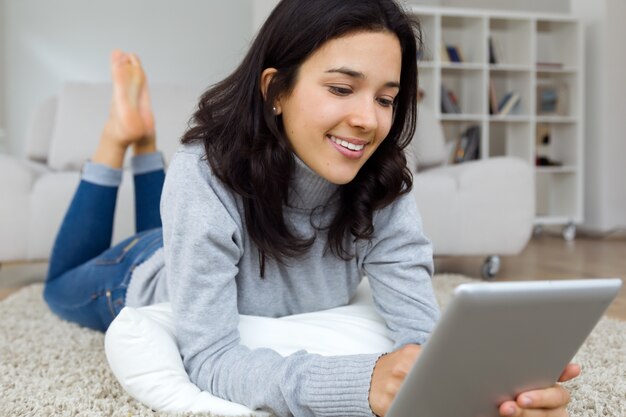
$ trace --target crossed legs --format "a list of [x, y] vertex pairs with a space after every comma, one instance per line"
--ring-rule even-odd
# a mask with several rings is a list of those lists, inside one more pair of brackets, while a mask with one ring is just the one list
[[[161, 155], [156, 150], [154, 121], [145, 74], [138, 57], [115, 49], [111, 56], [111, 69], [113, 85], [112, 100], [109, 117], [104, 127], [97, 149], [90, 162], [85, 165], [81, 180], [62, 223], [53, 247], [44, 295], [52, 310], [62, 317], [93, 328], [105, 329], [119, 310], [123, 301], [131, 270], [146, 256], [146, 245], [159, 244], [161, 224], [159, 210], [160, 197], [165, 174]], [[123, 163], [128, 148], [132, 148], [134, 156], [132, 162], [134, 174], [136, 225], [137, 236], [132, 237], [112, 248], [111, 244], [118, 188], [121, 181]], [[139, 238], [148, 234], [149, 243], [137, 244]]]

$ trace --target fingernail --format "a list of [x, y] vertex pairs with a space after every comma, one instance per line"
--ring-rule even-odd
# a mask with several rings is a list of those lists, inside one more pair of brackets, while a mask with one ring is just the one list
[[513, 415], [515, 411], [515, 408], [512, 406], [508, 407], [507, 406], [504, 410], [504, 415], [507, 416]]
[[522, 396], [520, 399], [520, 403], [521, 405], [526, 407], [531, 405], [532, 404], [532, 400], [531, 398], [526, 396]]

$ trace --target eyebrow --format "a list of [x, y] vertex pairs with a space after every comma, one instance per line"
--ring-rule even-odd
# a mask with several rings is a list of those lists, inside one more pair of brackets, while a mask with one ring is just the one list
[[[366, 78], [365, 74], [361, 72], [344, 67], [337, 68], [331, 69], [326, 71], [326, 73], [338, 73], [346, 75], [353, 78], [364, 79]], [[400, 89], [400, 85], [398, 82], [390, 81], [385, 83], [385, 87], [396, 88]]]

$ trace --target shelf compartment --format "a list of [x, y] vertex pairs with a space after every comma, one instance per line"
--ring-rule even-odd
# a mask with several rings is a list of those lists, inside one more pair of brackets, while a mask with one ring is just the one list
[[534, 159], [533, 150], [529, 139], [531, 136], [531, 122], [509, 123], [503, 123], [493, 122], [489, 124], [489, 157], [500, 156], [514, 156], [527, 161]]
[[578, 24], [574, 21], [558, 21], [538, 20], [536, 24], [536, 29], [537, 37], [536, 41], [537, 45], [537, 51], [536, 64], [548, 64], [556, 66], [571, 67], [576, 67], [578, 64], [580, 51], [579, 50]]
[[462, 135], [469, 127], [477, 125], [481, 128], [481, 138], [479, 154], [481, 159], [486, 157], [485, 147], [487, 142], [486, 133], [484, 128], [484, 124], [479, 121], [473, 121], [469, 120], [463, 121], [455, 121], [442, 119], [441, 121], [448, 154], [448, 162], [451, 163], [453, 159], [455, 150], [459, 139]]
[[579, 165], [581, 157], [578, 152], [576, 133], [576, 129], [575, 125], [565, 124], [551, 124], [541, 123], [536, 126], [535, 142], [536, 154], [537, 158], [544, 157], [549, 161], [562, 164], [559, 166], [545, 166], [537, 165], [537, 169], [549, 172], [569, 172]]
[[538, 72], [536, 82], [536, 114], [538, 118], [549, 117], [565, 120], [579, 114], [578, 88], [578, 75], [574, 73], [546, 72]]
[[569, 221], [577, 221], [580, 213], [576, 210], [579, 205], [579, 178], [577, 173], [568, 173], [562, 172], [556, 173], [538, 170], [536, 177], [536, 212], [538, 217], [557, 217], [569, 219]]
[[[496, 101], [498, 105], [506, 94], [510, 92], [517, 92], [520, 96], [520, 101], [516, 108], [506, 116], [529, 116], [532, 112], [532, 106], [530, 94], [531, 90], [531, 72], [529, 72], [490, 71], [490, 83], [495, 89]], [[488, 110], [489, 104], [487, 100], [489, 100], [490, 91], [488, 86], [487, 96], [485, 102]], [[495, 118], [499, 115], [493, 115]]]
[[462, 16], [454, 16], [448, 15], [441, 17], [441, 36], [442, 45], [438, 46], [441, 48], [447, 45], [454, 45], [459, 49], [463, 57], [463, 62], [481, 64], [487, 62], [486, 55], [486, 48], [483, 47], [485, 38], [484, 27], [484, 20], [482, 17]]
[[491, 18], [489, 22], [489, 36], [497, 64], [506, 65], [520, 65], [529, 66], [533, 65], [532, 47], [530, 42], [532, 31], [532, 26], [530, 21], [526, 19]]
[[455, 94], [462, 114], [481, 114], [485, 113], [485, 109], [482, 104], [485, 103], [486, 93], [482, 88], [483, 82], [483, 70], [467, 70], [461, 71], [449, 69], [442, 69], [441, 76], [443, 86]]

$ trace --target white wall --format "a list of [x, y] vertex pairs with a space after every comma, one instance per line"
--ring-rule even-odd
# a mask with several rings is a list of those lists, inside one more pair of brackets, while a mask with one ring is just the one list
[[132, 0], [85, 1], [81, 0], [5, 0], [6, 44], [5, 59], [5, 110], [11, 153], [21, 154], [26, 127], [37, 103], [46, 97], [58, 92], [62, 83], [69, 80], [90, 81], [109, 81], [108, 59], [111, 50], [116, 47], [136, 52], [141, 56], [150, 81], [189, 83], [207, 86], [221, 79], [237, 65], [246, 49], [251, 36], [252, 16], [250, 0], [225, 1], [221, 0]]
[[626, 112], [623, 99], [626, 95], [626, 85], [623, 74], [626, 63], [626, 50], [623, 46], [626, 30], [623, 20], [626, 15], [626, 3], [622, 0], [572, 0], [572, 13], [584, 22], [586, 34], [586, 72], [585, 111], [586, 115], [585, 154], [585, 217], [584, 228], [596, 232], [605, 232], [615, 228], [626, 226], [626, 187], [623, 182], [626, 177], [625, 159], [626, 149]]
[[5, 102], [4, 98], [5, 82], [5, 30], [6, 26], [5, 17], [5, 0], [0, 0], [0, 151], [5, 150], [5, 142], [6, 138], [4, 137], [5, 119]]
[[260, 28], [278, 2], [278, 0], [252, 0], [252, 32], [256, 33]]
[[626, 227], [626, 160], [626, 106], [624, 102], [626, 95], [626, 82], [624, 76], [626, 65], [626, 49], [623, 44], [626, 39], [626, 27], [623, 22], [626, 17], [626, 2], [622, 0], [608, 0], [606, 16], [606, 79], [605, 77], [607, 95], [606, 114], [606, 124], [607, 158], [597, 169], [602, 169], [605, 174], [607, 187], [606, 212], [606, 223], [607, 229], [618, 227]]

